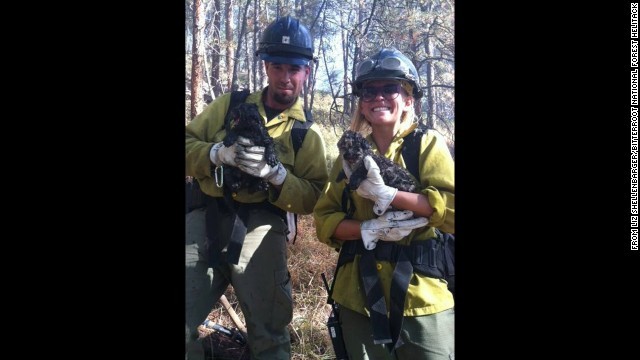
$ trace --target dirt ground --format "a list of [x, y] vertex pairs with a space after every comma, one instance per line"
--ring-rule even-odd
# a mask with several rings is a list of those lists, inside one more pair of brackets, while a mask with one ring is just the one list
[[226, 335], [201, 326], [199, 329], [202, 337], [204, 335], [205, 355], [208, 360], [249, 360], [249, 351], [248, 346], [239, 344]]

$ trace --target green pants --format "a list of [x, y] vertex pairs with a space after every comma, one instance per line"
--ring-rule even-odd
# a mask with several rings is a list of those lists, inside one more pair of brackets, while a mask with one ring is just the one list
[[453, 308], [434, 314], [415, 317], [404, 317], [403, 324], [400, 335], [405, 343], [391, 354], [384, 345], [374, 345], [369, 317], [345, 308], [341, 306], [340, 313], [340, 319], [342, 326], [342, 331], [348, 355], [350, 360], [454, 360], [454, 352], [455, 338], [454, 333], [455, 317]]
[[214, 272], [207, 265], [207, 258], [204, 252], [206, 240], [205, 217], [205, 209], [198, 209], [187, 214], [185, 221], [185, 318], [186, 352], [189, 360], [204, 360], [204, 349], [202, 344], [198, 339], [197, 327], [206, 319], [217, 299], [213, 297], [211, 286]]
[[[186, 280], [185, 299], [187, 350], [188, 359], [199, 359], [201, 346], [197, 338], [197, 326], [203, 322], [215, 303], [225, 291], [229, 284], [233, 286], [246, 322], [251, 359], [289, 360], [290, 356], [290, 340], [288, 326], [292, 319], [293, 309], [290, 278], [287, 266], [286, 227], [281, 217], [267, 210], [257, 209], [249, 211], [247, 225], [247, 232], [237, 265], [223, 263], [211, 270], [207, 266], [207, 254], [203, 251], [206, 238], [204, 211], [197, 210], [187, 214], [186, 228]], [[220, 239], [228, 239], [231, 228], [231, 220], [229, 216], [221, 216], [218, 222]]]

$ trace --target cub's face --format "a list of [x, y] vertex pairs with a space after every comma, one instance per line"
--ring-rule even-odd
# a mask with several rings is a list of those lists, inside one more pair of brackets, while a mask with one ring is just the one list
[[259, 114], [256, 104], [248, 104], [244, 103], [237, 106], [236, 108], [232, 109], [231, 117], [229, 125], [231, 130], [238, 132], [246, 131], [251, 132], [256, 131], [253, 129], [259, 129], [264, 126], [263, 120]]
[[367, 155], [371, 153], [371, 148], [367, 141], [359, 134], [353, 131], [347, 130], [340, 139], [338, 143], [339, 152], [342, 157], [344, 162], [352, 168]]

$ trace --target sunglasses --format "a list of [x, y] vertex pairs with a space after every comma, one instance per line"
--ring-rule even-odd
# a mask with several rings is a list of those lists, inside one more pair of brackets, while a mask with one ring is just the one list
[[360, 98], [365, 102], [371, 102], [375, 100], [380, 93], [386, 100], [392, 100], [398, 97], [401, 90], [401, 84], [389, 84], [381, 87], [363, 87], [360, 92]]

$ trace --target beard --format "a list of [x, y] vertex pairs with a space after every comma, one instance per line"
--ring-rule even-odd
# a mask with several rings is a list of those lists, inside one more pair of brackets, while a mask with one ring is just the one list
[[290, 95], [286, 95], [275, 91], [273, 93], [273, 100], [282, 105], [286, 105], [287, 106], [291, 105], [297, 100], [298, 96], [294, 94]]

